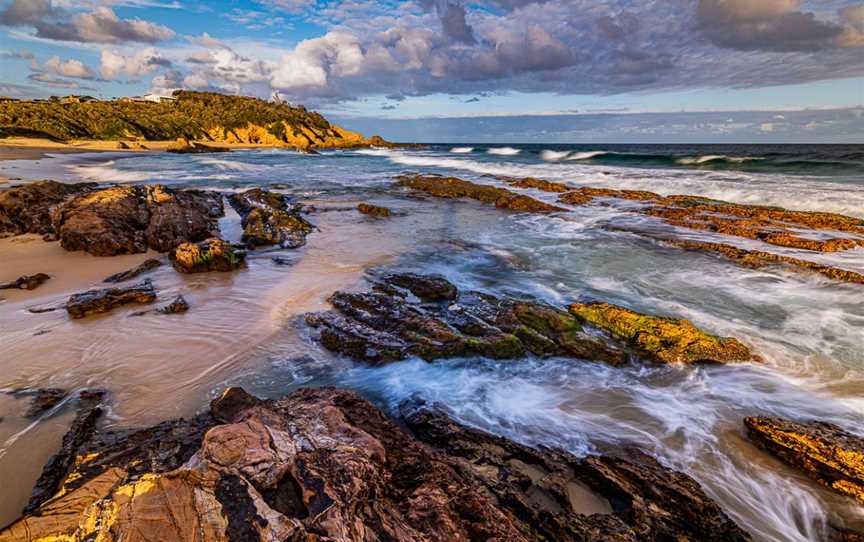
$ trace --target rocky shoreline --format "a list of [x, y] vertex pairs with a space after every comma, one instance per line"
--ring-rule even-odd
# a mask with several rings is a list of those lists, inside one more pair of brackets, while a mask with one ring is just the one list
[[[353, 392], [331, 388], [303, 388], [277, 400], [260, 400], [237, 388], [228, 388], [203, 414], [142, 429], [114, 431], [99, 425], [111, 397], [99, 389], [72, 396], [61, 390], [17, 390], [35, 397], [33, 414], [75, 403], [78, 412], [58, 452], [45, 467], [23, 516], [0, 532], [0, 540], [94, 540], [558, 540], [591, 541], [684, 540], [752, 540], [689, 475], [670, 469], [647, 452], [625, 443], [581, 458], [559, 449], [533, 448], [462, 424], [441, 406], [410, 400], [388, 415]], [[683, 319], [643, 313], [602, 300], [576, 298], [559, 307], [525, 296], [462, 290], [440, 275], [394, 272], [369, 277], [366, 291], [335, 291], [328, 300], [332, 309], [304, 314], [303, 321], [323, 348], [357, 362], [378, 366], [418, 357], [426, 362], [454, 358], [510, 360], [561, 358], [574, 363], [601, 362], [614, 366], [760, 363], [760, 354], [743, 338], [718, 336]], [[74, 294], [60, 307], [76, 320], [130, 304], [151, 305], [159, 299], [158, 287], [146, 275], [168, 262], [179, 273], [236, 272], [262, 247], [300, 250], [317, 228], [308, 219], [310, 209], [277, 192], [256, 188], [232, 194], [149, 185], [65, 184], [41, 180], [0, 190], [0, 235], [38, 234], [68, 250], [105, 257], [154, 251], [165, 255], [104, 279], [108, 286]], [[808, 213], [645, 192], [572, 187], [539, 179], [501, 179], [514, 190], [451, 177], [406, 174], [395, 178], [394, 191], [425, 197], [471, 200], [509, 212], [534, 213], [552, 218], [574, 206], [638, 202], [632, 212], [661, 220], [669, 226], [753, 240], [798, 251], [838, 252], [864, 246], [864, 221], [827, 213]], [[864, 439], [826, 421], [773, 419], [754, 411], [740, 426], [755, 445], [837, 493], [864, 502]], [[689, 250], [716, 252], [747, 266], [783, 265], [851, 283], [864, 283], [854, 272], [796, 257], [662, 237], [661, 241]], [[240, 217], [241, 245], [222, 240], [219, 225], [226, 201]], [[352, 209], [364, 220], [399, 219], [387, 208], [361, 201]], [[181, 293], [162, 306], [132, 314], [186, 312], [190, 306]], [[27, 275], [1, 287], [31, 290], [52, 277]], [[836, 540], [853, 541], [864, 535], [838, 527], [832, 533]], [[524, 189], [555, 194], [558, 206], [528, 194]]]

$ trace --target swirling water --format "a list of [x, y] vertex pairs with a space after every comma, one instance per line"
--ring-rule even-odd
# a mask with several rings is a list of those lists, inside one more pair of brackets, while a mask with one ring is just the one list
[[[649, 147], [475, 146], [328, 151], [314, 157], [278, 150], [252, 150], [210, 155], [129, 154], [57, 157], [52, 177], [103, 182], [153, 182], [231, 192], [258, 185], [281, 191], [317, 208], [309, 217], [318, 227], [303, 250], [274, 252], [296, 261], [287, 267], [273, 265], [270, 252], [254, 253], [248, 269], [234, 274], [181, 277], [166, 267], [151, 275], [165, 298], [182, 291], [193, 306], [187, 315], [130, 317], [124, 309], [102, 317], [71, 323], [62, 314], [30, 315], [25, 307], [56, 302], [77, 289], [63, 281], [28, 294], [13, 292], [0, 306], [1, 387], [50, 386], [73, 388], [100, 385], [112, 391], [111, 424], [125, 427], [193, 413], [226, 384], [242, 385], [260, 395], [279, 396], [301, 385], [337, 385], [357, 389], [388, 410], [415, 393], [446, 406], [462, 421], [528, 443], [560, 446], [578, 454], [626, 442], [639, 444], [669, 465], [690, 473], [757, 541], [824, 540], [828, 524], [862, 524], [864, 509], [822, 488], [753, 447], [743, 434], [742, 417], [759, 414], [830, 421], [860, 433], [864, 414], [864, 287], [775, 270], [748, 270], [707, 255], [667, 248], [607, 226], [663, 227], [650, 219], [617, 207], [585, 206], [548, 217], [504, 212], [472, 202], [417, 198], [394, 186], [392, 176], [408, 170], [436, 172], [495, 184], [489, 175], [534, 176], [581, 186], [643, 189], [864, 216], [864, 151], [861, 147], [663, 146]], [[431, 363], [413, 360], [370, 368], [331, 355], [312, 341], [299, 315], [327, 308], [326, 297], [338, 288], [364, 288], [364, 275], [396, 269], [442, 274], [463, 289], [537, 298], [561, 307], [575, 300], [602, 299], [646, 312], [688, 318], [713, 333], [738, 337], [761, 353], [765, 362], [721, 367], [636, 366], [616, 368], [589, 361], [531, 359], [515, 362], [463, 359]], [[0, 478], [13, 480], [16, 489], [0, 503], [0, 523], [12, 517], [69, 418], [47, 416], [37, 424], [15, 418], [16, 401], [2, 399], [0, 409]], [[70, 255], [40, 241], [20, 243], [0, 241], [0, 256], [15, 256], [23, 265], [56, 266], [58, 275], [76, 269], [76, 288], [98, 283], [113, 267], [128, 267], [136, 257], [112, 263], [82, 255]], [[385, 205], [398, 212], [387, 221], [366, 218], [352, 210], [360, 200]], [[821, 256], [852, 270], [864, 271], [864, 250]], [[231, 212], [223, 221], [223, 234], [236, 239], [239, 219]], [[18, 164], [18, 175], [46, 177]]]

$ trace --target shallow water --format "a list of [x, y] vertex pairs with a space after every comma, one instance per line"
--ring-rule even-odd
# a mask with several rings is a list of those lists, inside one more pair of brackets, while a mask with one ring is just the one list
[[[49, 176], [69, 180], [152, 182], [234, 191], [253, 186], [272, 187], [319, 208], [309, 219], [319, 227], [302, 250], [253, 253], [247, 271], [182, 277], [166, 266], [151, 274], [163, 303], [181, 291], [193, 307], [186, 315], [129, 317], [136, 309], [121, 309], [101, 317], [72, 322], [62, 313], [30, 315], [25, 307], [56, 303], [147, 256], [105, 259], [66, 253], [48, 243], [35, 250], [0, 240], [0, 280], [15, 278], [22, 271], [45, 271], [58, 276], [38, 291], [9, 293], [0, 305], [0, 387], [107, 387], [111, 393], [110, 425], [130, 426], [193, 413], [224, 386], [237, 383], [260, 395], [279, 396], [301, 385], [336, 385], [358, 389], [387, 409], [415, 393], [447, 406], [461, 420], [524, 442], [557, 445], [579, 454], [630, 441], [694, 476], [756, 540], [823, 540], [826, 522], [864, 523], [862, 508], [827, 491], [753, 447], [745, 438], [740, 419], [754, 413], [828, 420], [860, 433], [864, 416], [864, 287], [811, 276], [742, 268], [709, 255], [663, 247], [640, 236], [609, 230], [610, 225], [654, 231], [669, 227], [621, 207], [585, 206], [552, 216], [519, 215], [467, 202], [416, 197], [393, 186], [392, 176], [406, 170], [439, 172], [493, 184], [486, 174], [540, 177], [576, 185], [645, 189], [864, 216], [864, 175], [840, 168], [828, 175], [817, 167], [808, 172], [703, 166], [716, 158], [693, 164], [593, 163], [588, 149], [481, 146], [455, 148], [451, 145], [428, 149], [339, 151], [311, 157], [278, 150], [237, 151], [208, 157], [155, 154], [60, 157]], [[327, 307], [326, 297], [338, 288], [365, 288], [363, 275], [396, 268], [444, 275], [462, 289], [536, 298], [561, 306], [576, 300], [602, 299], [646, 312], [688, 318], [712, 333], [739, 337], [764, 356], [764, 363], [717, 367], [610, 367], [598, 363], [559, 359], [498, 362], [473, 358], [429, 364], [415, 359], [374, 369], [330, 355], [311, 340], [298, 315]], [[0, 399], [0, 480], [13, 480], [14, 491], [0, 502], [0, 524], [14, 516], [68, 421], [68, 412], [33, 424], [19, 418], [25, 403]], [[808, 256], [864, 273], [864, 249], [840, 254]], [[353, 209], [360, 200], [391, 207], [397, 215], [383, 221], [362, 216]], [[222, 225], [228, 238], [240, 235], [236, 215], [229, 213]], [[713, 156], [721, 152], [686, 148], [672, 156]], [[736, 244], [801, 255], [754, 241], [734, 240]], [[274, 253], [295, 259], [293, 266], [277, 266], [269, 259]], [[691, 238], [719, 238], [690, 231]], [[552, 202], [550, 194], [531, 193]]]

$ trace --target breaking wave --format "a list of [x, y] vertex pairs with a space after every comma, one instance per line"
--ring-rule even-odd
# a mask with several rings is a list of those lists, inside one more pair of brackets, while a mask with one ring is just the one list
[[501, 147], [499, 148], [491, 148], [487, 150], [487, 154], [510, 156], [519, 154], [521, 151], [518, 149], [511, 147]]
[[472, 147], [454, 147], [450, 149], [451, 154], [452, 153], [459, 153], [464, 154], [473, 152], [474, 148]]

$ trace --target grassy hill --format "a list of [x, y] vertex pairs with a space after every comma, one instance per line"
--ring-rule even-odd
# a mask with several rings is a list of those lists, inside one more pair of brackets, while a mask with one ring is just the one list
[[66, 142], [74, 140], [98, 140], [119, 141], [126, 140], [163, 141], [181, 138], [203, 141], [281, 145], [303, 148], [320, 147], [351, 147], [382, 143], [381, 138], [366, 139], [359, 133], [348, 131], [330, 123], [319, 113], [307, 111], [304, 107], [270, 102], [253, 97], [231, 96], [208, 92], [176, 91], [173, 99], [160, 102], [144, 102], [121, 100], [68, 103], [64, 101], [0, 100], [0, 137], [37, 137]]

